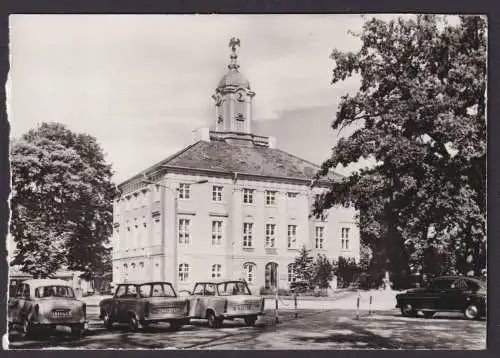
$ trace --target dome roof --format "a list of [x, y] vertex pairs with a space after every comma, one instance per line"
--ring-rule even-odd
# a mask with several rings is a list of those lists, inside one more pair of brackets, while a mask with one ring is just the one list
[[249, 82], [242, 73], [241, 73], [236, 69], [230, 69], [222, 78], [219, 82], [217, 88], [222, 88], [228, 86], [242, 87], [250, 90], [250, 86]]

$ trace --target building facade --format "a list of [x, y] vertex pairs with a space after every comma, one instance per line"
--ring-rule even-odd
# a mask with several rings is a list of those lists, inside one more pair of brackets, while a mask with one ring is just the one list
[[203, 127], [195, 132], [195, 143], [123, 182], [119, 187], [121, 193], [114, 203], [113, 266], [113, 282], [153, 280], [167, 280], [179, 290], [191, 290], [196, 281], [211, 279], [245, 279], [254, 292], [263, 287], [287, 288], [294, 279], [293, 261], [304, 244], [314, 256], [319, 253], [336, 260], [339, 256], [351, 257], [359, 261], [359, 230], [355, 222], [355, 209], [348, 207], [336, 207], [329, 210], [323, 218], [317, 219], [310, 215], [315, 198], [325, 190], [327, 181], [340, 178], [334, 172], [319, 185], [311, 188], [312, 180], [319, 166], [277, 149], [274, 138], [252, 134], [252, 102], [255, 95], [248, 82], [239, 70], [236, 51], [239, 40], [231, 39], [232, 54], [227, 74], [221, 79], [214, 93], [215, 111], [213, 131]]

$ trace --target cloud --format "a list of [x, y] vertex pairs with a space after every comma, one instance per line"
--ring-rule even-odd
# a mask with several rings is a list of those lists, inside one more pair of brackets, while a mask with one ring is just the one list
[[[254, 106], [255, 120], [279, 119], [286, 113], [328, 106], [334, 109], [340, 96], [356, 88], [359, 80], [355, 78], [334, 86], [330, 85], [332, 65], [329, 55], [333, 48], [349, 51], [356, 50], [360, 44], [347, 30], [359, 31], [364, 20], [358, 15], [15, 15], [10, 17], [10, 35], [11, 67], [8, 102], [13, 136], [18, 136], [43, 121], [62, 122], [74, 131], [86, 132], [97, 137], [115, 168], [117, 181], [122, 180], [154, 162], [191, 143], [191, 130], [214, 123], [214, 110], [211, 96], [229, 61], [228, 39], [234, 36], [240, 37], [239, 60], [242, 72], [249, 80], [256, 94]], [[301, 156], [301, 148], [296, 148], [295, 154]]]

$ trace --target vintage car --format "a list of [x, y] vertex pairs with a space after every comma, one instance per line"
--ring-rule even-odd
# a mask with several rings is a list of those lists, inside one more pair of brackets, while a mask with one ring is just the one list
[[8, 325], [13, 329], [20, 327], [22, 331], [26, 335], [31, 335], [44, 329], [61, 330], [69, 331], [74, 335], [80, 335], [87, 329], [86, 308], [86, 303], [76, 299], [73, 289], [66, 281], [53, 279], [30, 279], [18, 284], [8, 302]]
[[178, 330], [184, 325], [189, 323], [189, 300], [178, 298], [174, 289], [170, 283], [166, 282], [146, 282], [144, 283], [125, 283], [117, 285], [117, 287], [113, 297], [102, 300], [99, 304], [100, 308], [100, 317], [103, 321], [106, 328], [111, 328], [113, 323], [128, 323], [131, 330], [136, 330], [142, 328], [146, 328], [150, 323], [169, 322], [171, 330]]
[[486, 304], [487, 286], [485, 280], [478, 278], [463, 276], [442, 276], [434, 279], [426, 287], [407, 290], [407, 291], [396, 296], [396, 307], [401, 309], [402, 316], [416, 316], [419, 311], [423, 313], [425, 317], [431, 318], [437, 312], [463, 312], [467, 319], [476, 319], [486, 314]]
[[238, 318], [244, 319], [246, 325], [250, 326], [254, 325], [259, 315], [262, 315], [264, 310], [264, 298], [252, 295], [245, 281], [227, 281], [213, 282], [199, 282], [194, 285], [193, 293], [189, 292], [190, 310], [190, 317], [198, 319], [207, 319], [208, 323], [211, 328], [217, 328], [221, 326], [224, 319], [232, 320]]

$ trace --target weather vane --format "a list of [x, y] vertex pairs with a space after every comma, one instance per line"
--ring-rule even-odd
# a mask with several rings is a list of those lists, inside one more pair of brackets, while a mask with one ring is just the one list
[[231, 58], [231, 63], [228, 65], [229, 69], [236, 69], [236, 71], [239, 67], [239, 65], [237, 63], [237, 58], [236, 47], [240, 47], [240, 39], [238, 38], [232, 37], [229, 42], [229, 47], [231, 47], [232, 51], [230, 58]]

